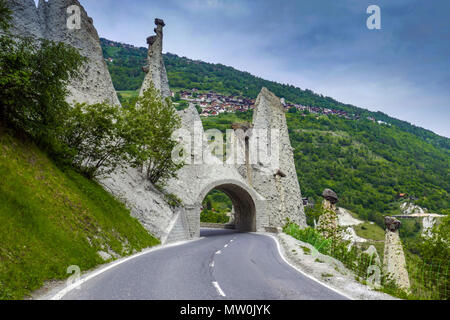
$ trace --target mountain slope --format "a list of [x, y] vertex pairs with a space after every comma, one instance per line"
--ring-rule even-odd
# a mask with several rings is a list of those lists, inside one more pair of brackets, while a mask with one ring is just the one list
[[102, 251], [111, 255], [125, 256], [160, 242], [150, 235], [136, 219], [132, 218], [125, 206], [111, 196], [98, 184], [69, 169], [62, 171], [43, 153], [31, 142], [13, 137], [0, 127], [0, 299], [20, 299], [41, 286], [45, 280], [64, 279], [70, 276], [67, 272], [67, 268], [72, 265], [78, 265], [83, 272], [105, 262], [97, 252]]
[[[174, 54], [166, 53], [164, 57], [171, 89], [175, 91], [180, 90], [187, 90], [195, 88], [204, 91], [214, 91], [224, 94], [240, 95], [253, 99], [258, 95], [262, 87], [266, 87], [279, 97], [283, 97], [289, 102], [312, 106], [345, 111], [365, 118], [369, 116], [396, 126], [404, 131], [412, 133], [425, 141], [446, 149], [450, 149], [450, 139], [437, 135], [430, 131], [401, 120], [393, 118], [381, 112], [373, 112], [351, 105], [341, 103], [329, 97], [314, 93], [310, 90], [305, 90], [289, 85], [281, 84], [256, 77], [247, 72], [243, 72], [221, 64], [214, 64], [191, 60], [185, 57], [180, 57]], [[119, 43], [101, 38], [103, 53], [108, 65], [116, 90], [120, 91], [139, 90], [145, 75], [141, 68], [146, 63], [147, 49]]]
[[[323, 188], [332, 187], [341, 197], [341, 205], [356, 212], [364, 219], [369, 219], [384, 227], [382, 216], [391, 213], [399, 213], [399, 203], [407, 200], [398, 198], [399, 193], [405, 193], [417, 203], [433, 212], [445, 214], [449, 213], [448, 195], [450, 188], [448, 176], [450, 153], [450, 140], [423, 129], [381, 113], [376, 113], [352, 106], [339, 103], [333, 99], [291, 86], [280, 84], [255, 77], [248, 73], [218, 64], [211, 64], [179, 57], [172, 54], [165, 54], [165, 61], [172, 90], [183, 90], [195, 88], [204, 91], [212, 90], [224, 94], [235, 94], [254, 99], [263, 85], [289, 102], [346, 111], [360, 116], [360, 120], [349, 120], [335, 116], [316, 115], [298, 112], [286, 114], [292, 143], [294, 148], [297, 171], [304, 196], [319, 199]], [[116, 88], [122, 90], [135, 90], [140, 86], [139, 69], [145, 63], [146, 50], [112, 42], [103, 39], [102, 44], [105, 56], [114, 60], [108, 63]], [[223, 130], [230, 127], [231, 123], [238, 121], [248, 121], [252, 115], [236, 113], [203, 119], [205, 129], [214, 127]], [[391, 124], [390, 126], [378, 124], [365, 119], [369, 116]], [[132, 86], [125, 81], [133, 81]]]
[[[450, 188], [448, 173], [450, 165], [448, 151], [425, 142], [413, 134], [402, 130], [394, 126], [381, 126], [368, 120], [354, 121], [332, 116], [299, 113], [287, 113], [287, 121], [297, 172], [303, 196], [321, 202], [321, 193], [326, 188], [331, 188], [337, 192], [340, 198], [340, 206], [358, 213], [361, 219], [374, 221], [384, 228], [384, 214], [400, 214], [400, 203], [412, 197], [415, 203], [434, 212], [444, 214], [450, 213], [448, 195]], [[249, 121], [247, 112], [203, 118], [204, 128], [216, 128], [223, 131], [236, 121]], [[402, 198], [397, 196], [402, 193], [406, 193], [408, 197]]]

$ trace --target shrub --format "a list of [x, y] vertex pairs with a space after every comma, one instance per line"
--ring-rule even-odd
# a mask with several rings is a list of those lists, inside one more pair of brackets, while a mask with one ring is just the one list
[[137, 103], [129, 107], [126, 111], [124, 125], [125, 139], [129, 142], [127, 150], [130, 157], [130, 162], [133, 166], [142, 168], [150, 182], [163, 185], [168, 179], [176, 177], [176, 171], [183, 167], [183, 163], [175, 163], [172, 158], [172, 152], [177, 143], [172, 137], [173, 134], [180, 126], [181, 121], [170, 99], [162, 99], [159, 92], [152, 86], [137, 99]]
[[372, 256], [369, 255], [362, 252], [362, 250], [354, 246], [349, 249], [349, 242], [345, 241], [341, 241], [335, 238], [331, 239], [328, 239], [322, 236], [320, 232], [312, 228], [307, 228], [301, 229], [297, 224], [290, 223], [285, 226], [284, 231], [287, 234], [301, 241], [311, 244], [321, 253], [333, 257], [342, 262], [345, 266], [351, 270], [359, 277], [365, 279], [367, 276], [367, 271], [370, 265], [375, 265], [375, 261]]
[[51, 153], [57, 153], [64, 149], [60, 142], [57, 138], [62, 129], [64, 121], [69, 111], [70, 107], [66, 100], [67, 92], [67, 86], [70, 80], [76, 78], [80, 75], [79, 68], [85, 59], [79, 53], [76, 49], [67, 45], [46, 40], [35, 41], [28, 38], [22, 38], [14, 40], [8, 35], [0, 36], [0, 117], [5, 125], [20, 132], [24, 132], [30, 136], [42, 147]]
[[224, 213], [221, 213], [215, 212], [211, 210], [203, 210], [201, 213], [201, 222], [210, 223], [217, 223], [224, 224], [228, 223], [230, 218]]
[[0, 0], [0, 30], [8, 31], [6, 30], [8, 30], [10, 26], [11, 16], [11, 12], [7, 5], [5, 0]]
[[176, 171], [183, 166], [172, 162], [172, 151], [176, 143], [171, 137], [173, 132], [178, 128], [180, 121], [168, 99], [163, 101], [156, 90], [152, 87], [139, 98], [137, 104], [122, 108], [118, 106], [112, 106], [106, 103], [90, 105], [84, 104], [77, 104], [70, 112], [64, 127], [63, 140], [71, 149], [66, 155], [73, 158], [73, 165], [86, 175], [91, 178], [110, 173], [119, 168], [129, 165], [142, 168], [150, 181], [154, 184], [159, 183], [163, 184], [166, 179], [176, 176]]
[[70, 152], [65, 155], [70, 157], [74, 166], [87, 177], [92, 178], [113, 172], [118, 167], [123, 165], [128, 158], [127, 151], [130, 142], [126, 139], [127, 135], [124, 131], [124, 113], [119, 106], [112, 106], [105, 103], [91, 105], [83, 104], [78, 104], [69, 112], [69, 116], [65, 124], [65, 129], [62, 139], [70, 148]]

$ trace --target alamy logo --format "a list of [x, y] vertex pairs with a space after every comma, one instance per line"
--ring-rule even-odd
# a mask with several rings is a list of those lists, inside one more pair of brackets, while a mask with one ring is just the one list
[[211, 129], [203, 133], [202, 122], [195, 121], [192, 131], [184, 129], [177, 130], [172, 136], [172, 140], [177, 141], [177, 146], [173, 149], [172, 156], [173, 162], [178, 164], [195, 165], [257, 165], [262, 173], [272, 174], [279, 169], [280, 159], [280, 131], [277, 129], [258, 129], [252, 128], [245, 131], [243, 129], [231, 130], [227, 130], [225, 135], [220, 131], [215, 129]]
[[367, 9], [367, 14], [371, 14], [368, 18], [366, 24], [368, 29], [371, 30], [380, 30], [381, 28], [381, 10], [379, 6], [377, 5], [370, 5]]
[[70, 30], [76, 30], [81, 29], [81, 11], [80, 7], [76, 5], [72, 5], [67, 8], [67, 13], [69, 16], [67, 19], [67, 28]]
[[[71, 286], [78, 281], [81, 277], [81, 271], [80, 267], [76, 265], [72, 265], [67, 268], [67, 273], [70, 274], [74, 274], [68, 278], [66, 282], [66, 286], [69, 287]], [[80, 286], [76, 286], [75, 289], [80, 290], [81, 288]]]

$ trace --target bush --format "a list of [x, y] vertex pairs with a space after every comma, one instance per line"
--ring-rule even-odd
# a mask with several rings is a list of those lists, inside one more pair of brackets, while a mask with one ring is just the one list
[[0, 0], [0, 30], [8, 31], [6, 30], [8, 30], [10, 26], [11, 16], [11, 12], [6, 4], [6, 1], [4, 0]]
[[354, 272], [358, 278], [366, 279], [368, 268], [372, 265], [376, 265], [373, 257], [362, 252], [362, 250], [354, 246], [349, 249], [349, 241], [339, 241], [335, 239], [327, 239], [322, 236], [320, 232], [312, 228], [301, 229], [298, 225], [290, 223], [285, 226], [284, 231], [286, 234], [290, 235], [298, 240], [311, 244], [321, 253], [335, 258], [343, 263], [346, 267]]
[[152, 86], [141, 95], [138, 99], [136, 104], [129, 107], [126, 112], [124, 124], [125, 139], [129, 141], [127, 151], [130, 156], [130, 162], [133, 166], [142, 168], [150, 182], [163, 185], [168, 179], [176, 177], [176, 172], [185, 165], [176, 163], [172, 160], [172, 152], [177, 143], [172, 137], [173, 134], [180, 126], [181, 121], [170, 99], [161, 99], [160, 93]]
[[221, 213], [215, 212], [211, 210], [203, 210], [201, 213], [201, 222], [210, 223], [215, 223], [224, 224], [228, 223], [230, 219], [225, 213]]
[[69, 112], [69, 116], [65, 124], [65, 128], [62, 140], [70, 147], [70, 151], [66, 155], [66, 157], [72, 158], [72, 164], [82, 173], [87, 177], [92, 178], [113, 172], [118, 166], [122, 166], [128, 158], [127, 150], [130, 142], [126, 139], [128, 135], [124, 131], [124, 111], [118, 106], [112, 106], [105, 103], [92, 105], [82, 104], [78, 104]]
[[445, 216], [447, 217], [443, 218], [441, 223], [433, 228], [432, 236], [429, 238], [425, 238], [420, 241], [418, 245], [420, 253], [421, 258], [425, 261], [429, 262], [437, 260], [444, 261], [448, 261], [450, 254], [450, 216]]
[[181, 101], [181, 103], [180, 101], [176, 107], [177, 112], [178, 111], [182, 111], [188, 108], [189, 107], [189, 103], [186, 101]]
[[85, 59], [79, 53], [76, 49], [62, 43], [56, 43], [46, 40], [34, 41], [25, 37], [14, 41], [9, 35], [0, 36], [0, 118], [6, 126], [27, 134], [42, 147], [51, 153], [63, 152], [64, 147], [57, 138], [63, 128], [63, 124], [70, 109], [69, 105], [65, 100], [68, 92], [67, 87], [68, 83], [80, 75], [79, 68]]
[[139, 98], [136, 104], [127, 107], [113, 106], [104, 103], [91, 105], [83, 104], [77, 104], [70, 112], [64, 127], [62, 139], [66, 145], [70, 146], [67, 157], [73, 157], [72, 164], [85, 175], [90, 178], [110, 173], [119, 168], [129, 165], [142, 168], [149, 179], [153, 184], [162, 183], [167, 179], [176, 176], [176, 171], [183, 166], [172, 162], [172, 151], [176, 143], [171, 137], [173, 132], [178, 128], [180, 121], [169, 100], [163, 101], [156, 90], [152, 87]]
[[318, 223], [320, 216], [324, 214], [324, 212], [323, 207], [321, 202], [317, 202], [313, 207], [306, 207], [305, 210], [306, 219], [307, 221], [307, 225], [311, 227], [315, 227], [315, 223], [314, 222]]

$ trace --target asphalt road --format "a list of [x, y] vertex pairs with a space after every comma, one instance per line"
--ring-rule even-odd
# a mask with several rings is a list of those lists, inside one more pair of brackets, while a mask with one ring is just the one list
[[202, 230], [203, 239], [178, 246], [169, 247], [140, 256], [115, 267], [82, 284], [80, 290], [72, 290], [62, 298], [68, 300], [218, 300], [222, 299], [239, 300], [339, 300], [346, 298], [303, 275], [285, 263], [278, 252], [276, 242], [271, 238], [263, 235], [246, 233], [237, 233], [227, 230]]

